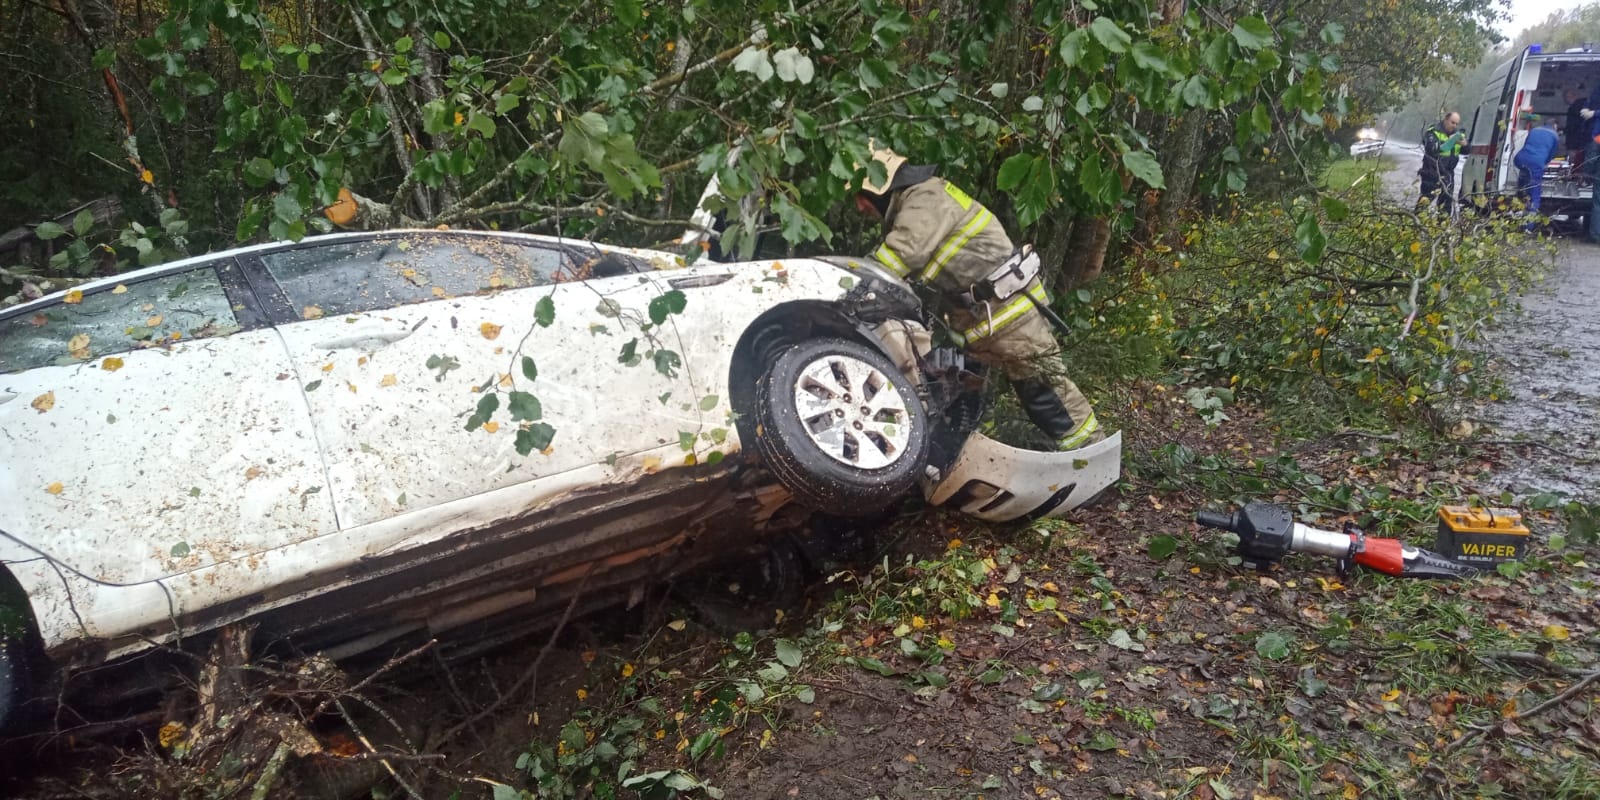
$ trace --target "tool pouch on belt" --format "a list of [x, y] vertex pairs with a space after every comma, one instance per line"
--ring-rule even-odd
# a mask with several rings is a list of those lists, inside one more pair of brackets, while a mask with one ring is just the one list
[[1021, 294], [1037, 279], [1042, 269], [1040, 258], [1030, 244], [1023, 244], [1006, 261], [970, 287], [968, 291], [960, 294], [960, 298], [969, 308], [984, 303], [1002, 303]]

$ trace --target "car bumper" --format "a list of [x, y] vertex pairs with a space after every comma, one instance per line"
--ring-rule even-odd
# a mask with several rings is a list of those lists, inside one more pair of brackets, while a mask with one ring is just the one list
[[922, 484], [925, 497], [934, 505], [948, 506], [976, 518], [995, 522], [1058, 516], [1078, 507], [1117, 481], [1120, 474], [1121, 432], [1076, 450], [1047, 452], [1014, 448], [975, 432], [968, 438], [955, 462], [942, 476], [925, 478]]

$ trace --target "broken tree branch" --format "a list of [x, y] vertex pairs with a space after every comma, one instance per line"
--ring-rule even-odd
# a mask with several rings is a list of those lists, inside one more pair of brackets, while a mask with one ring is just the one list
[[[433, 216], [430, 200], [424, 187], [409, 179], [414, 170], [407, 142], [408, 136], [398, 109], [387, 84], [379, 79], [377, 86], [379, 101], [388, 117], [390, 133], [398, 162], [407, 178], [402, 185], [411, 184], [418, 212], [426, 218]], [[358, 4], [352, 4], [350, 8], [353, 21], [361, 39], [369, 64], [381, 63], [372, 24], [365, 10]]]
[[1585, 673], [1583, 678], [1559, 693], [1525, 712], [1514, 714], [1490, 725], [1478, 726], [1470, 726], [1470, 730], [1460, 736], [1445, 747], [1443, 753], [1448, 754], [1469, 742], [1491, 731], [1502, 728], [1508, 723], [1524, 721], [1540, 715], [1576, 696], [1600, 679], [1600, 669]]

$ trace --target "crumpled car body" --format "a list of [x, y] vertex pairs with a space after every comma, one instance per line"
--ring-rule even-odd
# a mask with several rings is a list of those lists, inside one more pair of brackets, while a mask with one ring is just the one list
[[[762, 534], [794, 522], [792, 497], [746, 450], [761, 434], [752, 411], [765, 362], [799, 341], [828, 336], [891, 351], [875, 332], [889, 316], [918, 313], [908, 288], [871, 263], [805, 259], [685, 266], [672, 254], [515, 234], [399, 231], [325, 236], [211, 254], [101, 280], [0, 313], [0, 597], [22, 597], [0, 621], [0, 665], [38, 659], [55, 669], [88, 666], [189, 639], [246, 618], [264, 635], [342, 656], [494, 618], [531, 624], [578, 593], [598, 604], [762, 542]], [[925, 496], [991, 520], [1061, 513], [1116, 479], [1119, 446], [1113, 438], [1092, 453], [1024, 453], [963, 431], [929, 431], [954, 443], [917, 465]], [[921, 388], [924, 375], [896, 377]]]

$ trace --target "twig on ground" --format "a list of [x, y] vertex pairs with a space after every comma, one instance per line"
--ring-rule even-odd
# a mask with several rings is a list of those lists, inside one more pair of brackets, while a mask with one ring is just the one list
[[1580, 677], [1589, 675], [1590, 671], [1559, 664], [1540, 654], [1522, 651], [1492, 651], [1478, 654], [1479, 659], [1486, 662], [1493, 661], [1519, 663], [1534, 666], [1549, 672]]
[[1507, 723], [1525, 721], [1558, 706], [1587, 689], [1591, 685], [1600, 680], [1600, 669], [1584, 673], [1584, 677], [1563, 691], [1523, 713], [1513, 715], [1491, 725], [1475, 726], [1444, 747], [1443, 753], [1448, 754], [1469, 742]]
[[[382, 675], [400, 665], [429, 650], [436, 644], [437, 640], [432, 639], [406, 653], [392, 658], [379, 668], [342, 693], [354, 695]], [[322, 715], [337, 699], [337, 694], [321, 702], [309, 718], [314, 719]]]
[[263, 800], [267, 797], [277, 780], [286, 760], [292, 749], [287, 742], [280, 741], [262, 771], [254, 786], [250, 796], [251, 800]]
[[1519, 439], [1474, 439], [1473, 444], [1484, 444], [1514, 446], [1528, 446], [1541, 448], [1561, 457], [1572, 461], [1581, 463], [1588, 460], [1545, 443], [1533, 440]]
[[339, 699], [335, 698], [335, 704], [338, 708], [346, 723], [369, 753], [373, 754], [395, 781], [415, 800], [424, 800], [424, 796], [415, 789], [401, 776], [387, 757], [379, 754], [376, 748], [360, 729], [352, 716]]

